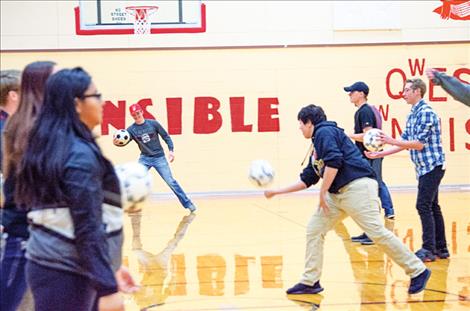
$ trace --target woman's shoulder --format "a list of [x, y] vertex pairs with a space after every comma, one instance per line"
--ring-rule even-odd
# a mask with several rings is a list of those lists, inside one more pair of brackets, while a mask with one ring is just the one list
[[68, 158], [66, 162], [70, 165], [93, 166], [99, 166], [100, 151], [96, 145], [83, 139], [78, 137], [72, 138], [71, 146]]

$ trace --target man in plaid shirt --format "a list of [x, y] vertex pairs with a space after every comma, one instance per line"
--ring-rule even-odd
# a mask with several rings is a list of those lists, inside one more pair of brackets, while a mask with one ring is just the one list
[[446, 240], [444, 222], [438, 200], [439, 186], [445, 172], [445, 158], [441, 138], [441, 130], [438, 116], [434, 111], [423, 99], [426, 89], [425, 83], [420, 79], [408, 79], [403, 90], [403, 99], [412, 106], [411, 111], [407, 118], [406, 127], [400, 140], [394, 139], [386, 135], [381, 136], [384, 143], [391, 144], [392, 148], [379, 152], [365, 152], [369, 158], [378, 158], [393, 154], [405, 149], [409, 149], [412, 162], [414, 163], [418, 181], [418, 190], [416, 206], [422, 225], [422, 235], [423, 243], [422, 248], [415, 253], [424, 262], [435, 261], [436, 257], [444, 259], [449, 257]]

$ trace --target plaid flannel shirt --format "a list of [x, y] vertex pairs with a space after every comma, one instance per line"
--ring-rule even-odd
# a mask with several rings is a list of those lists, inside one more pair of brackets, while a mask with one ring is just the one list
[[410, 113], [407, 117], [406, 127], [402, 135], [402, 139], [409, 141], [416, 140], [422, 143], [424, 146], [422, 150], [410, 149], [410, 153], [411, 159], [415, 165], [416, 174], [418, 178], [423, 175], [428, 173], [438, 166], [445, 164], [445, 155], [443, 149], [441, 138], [441, 131], [439, 119], [437, 115], [431, 107], [422, 100], [413, 106]]

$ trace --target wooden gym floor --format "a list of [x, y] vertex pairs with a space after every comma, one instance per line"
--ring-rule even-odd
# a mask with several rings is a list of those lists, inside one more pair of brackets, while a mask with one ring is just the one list
[[[141, 213], [125, 214], [125, 229], [124, 260], [141, 286], [139, 293], [126, 296], [126, 310], [223, 310], [227, 311], [244, 310], [459, 310], [470, 310], [470, 192], [441, 192], [440, 200], [445, 220], [448, 245], [452, 258], [427, 264], [433, 273], [424, 292], [410, 297], [407, 293], [409, 277], [376, 246], [364, 246], [350, 242], [350, 237], [361, 233], [359, 227], [348, 218], [326, 237], [324, 267], [321, 283], [326, 290], [319, 295], [287, 296], [284, 291], [298, 281], [303, 269], [306, 225], [316, 207], [317, 195], [313, 193], [294, 194], [268, 200], [261, 196], [225, 198], [193, 199], [199, 208], [196, 214], [189, 215], [172, 195], [169, 199], [155, 198], [144, 203]], [[393, 192], [396, 216], [396, 221], [387, 221], [386, 225], [415, 252], [421, 245], [421, 226], [415, 207], [415, 193]]]

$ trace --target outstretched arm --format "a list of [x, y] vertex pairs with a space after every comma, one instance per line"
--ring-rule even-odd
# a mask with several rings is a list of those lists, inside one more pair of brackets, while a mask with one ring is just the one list
[[441, 85], [444, 90], [448, 93], [456, 100], [461, 102], [470, 107], [470, 85], [461, 82], [456, 78], [445, 74], [434, 69], [429, 68], [431, 69], [427, 69], [426, 73], [429, 79], [432, 79], [433, 83], [437, 85]]
[[276, 190], [266, 190], [264, 193], [265, 197], [269, 199], [275, 196], [276, 195], [290, 193], [295, 192], [306, 189], [308, 187], [307, 186], [303, 181], [299, 180], [299, 181], [293, 184], [283, 188], [280, 188]]

